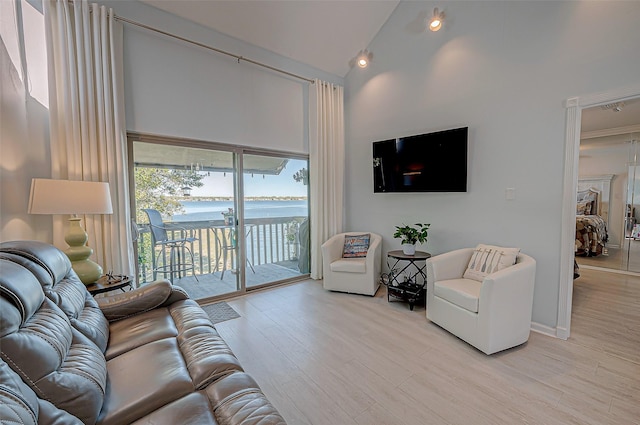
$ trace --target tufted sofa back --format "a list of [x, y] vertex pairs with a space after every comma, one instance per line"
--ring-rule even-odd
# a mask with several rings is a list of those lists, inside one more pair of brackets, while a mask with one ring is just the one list
[[[10, 366], [39, 398], [48, 402], [87, 423], [95, 423], [103, 405], [107, 379], [106, 364], [102, 349], [93, 341], [73, 326], [68, 314], [75, 316], [74, 321], [78, 322], [79, 304], [60, 302], [65, 311], [54, 302], [58, 290], [73, 290], [73, 278], [68, 279], [69, 283], [58, 288], [53, 288], [54, 275], [47, 280], [46, 275], [50, 272], [45, 265], [34, 264], [33, 268], [40, 267], [44, 270], [29, 270], [23, 265], [5, 258], [0, 258], [0, 343], [2, 360]], [[47, 297], [42, 287], [47, 287]]]
[[98, 346], [104, 354], [109, 338], [109, 324], [95, 301], [73, 270], [70, 261], [64, 253], [53, 246], [31, 241], [3, 242], [0, 257], [21, 265], [30, 271], [38, 281], [46, 297], [61, 309], [70, 321], [71, 325]]
[[216, 330], [204, 310], [181, 289], [165, 281], [151, 282], [131, 291], [103, 296], [95, 301], [72, 269], [68, 258], [54, 246], [35, 241], [0, 242], [0, 424], [13, 423], [48, 425], [71, 425], [88, 424], [111, 425], [151, 423], [158, 425], [192, 424], [261, 425], [284, 425], [284, 420], [266, 398], [255, 381], [244, 372], [237, 359]]

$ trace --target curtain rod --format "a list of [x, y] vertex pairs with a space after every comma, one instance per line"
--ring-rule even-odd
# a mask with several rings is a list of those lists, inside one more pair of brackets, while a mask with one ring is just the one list
[[160, 34], [178, 39], [185, 42], [190, 43], [209, 50], [235, 58], [237, 62], [244, 61], [285, 75], [314, 84], [314, 80], [274, 67], [242, 56], [236, 55], [232, 53], [189, 39], [170, 33], [152, 27], [138, 22], [127, 19], [117, 15], [113, 15], [115, 19], [120, 21], [126, 23], [146, 29]]

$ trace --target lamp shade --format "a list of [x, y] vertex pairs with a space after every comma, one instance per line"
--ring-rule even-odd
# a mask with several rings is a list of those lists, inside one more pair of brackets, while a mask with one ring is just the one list
[[113, 213], [108, 182], [78, 181], [32, 178], [28, 212], [32, 214], [109, 214]]

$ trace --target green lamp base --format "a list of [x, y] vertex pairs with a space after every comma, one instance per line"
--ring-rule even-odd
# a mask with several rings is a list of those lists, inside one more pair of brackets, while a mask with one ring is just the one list
[[93, 249], [87, 246], [88, 235], [80, 225], [81, 218], [76, 217], [69, 218], [69, 230], [65, 236], [65, 240], [70, 247], [64, 252], [71, 261], [73, 269], [84, 284], [88, 285], [98, 280], [103, 275], [103, 268], [88, 258], [93, 254]]

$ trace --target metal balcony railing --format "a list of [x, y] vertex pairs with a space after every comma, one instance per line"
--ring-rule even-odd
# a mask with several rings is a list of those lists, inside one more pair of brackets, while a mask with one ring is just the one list
[[[198, 239], [188, 245], [194, 257], [194, 274], [201, 275], [237, 268], [237, 260], [238, 232], [233, 226], [225, 225], [224, 220], [207, 220], [205, 221], [165, 222], [169, 238], [177, 238], [186, 230], [187, 234]], [[298, 216], [292, 217], [245, 219], [245, 230], [241, 236], [246, 237], [247, 260], [252, 265], [293, 262], [297, 261], [301, 255], [309, 255], [308, 250], [300, 246], [300, 225], [307, 217]], [[155, 268], [158, 251], [152, 245], [149, 224], [139, 224], [138, 254], [139, 278], [142, 283], [157, 278], [152, 274]]]

